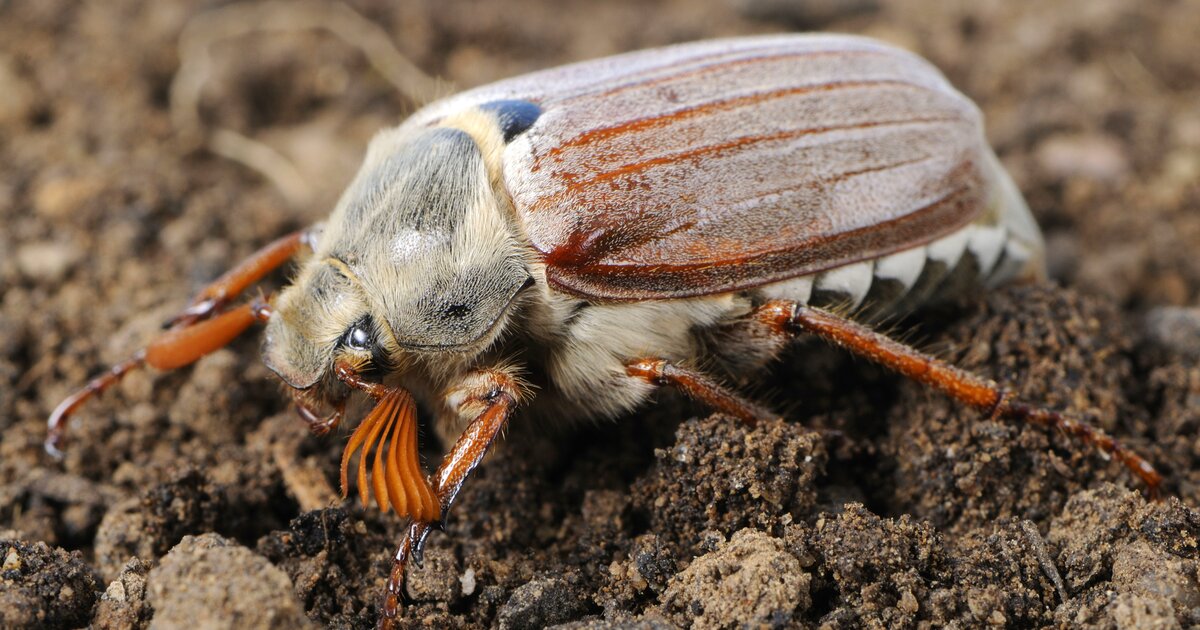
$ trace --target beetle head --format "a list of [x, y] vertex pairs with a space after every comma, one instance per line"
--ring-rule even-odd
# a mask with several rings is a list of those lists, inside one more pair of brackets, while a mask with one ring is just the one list
[[331, 216], [313, 255], [294, 284], [281, 293], [266, 332], [263, 361], [292, 387], [306, 390], [330, 374], [336, 362], [387, 368], [409, 364], [413, 358], [437, 353], [439, 363], [455, 355], [469, 359], [490, 346], [504, 327], [516, 295], [531, 282], [524, 249], [517, 240], [509, 209], [485, 163], [484, 155], [473, 135], [455, 128], [436, 127], [417, 130], [387, 130], [373, 140], [364, 165]]
[[301, 390], [310, 388], [329, 372], [335, 353], [344, 346], [350, 349], [366, 334], [372, 334], [357, 324], [364, 320], [369, 308], [348, 279], [329, 264], [309, 264], [302, 271], [296, 282], [283, 291], [276, 300], [273, 313], [267, 323], [262, 354], [264, 363], [291, 387]]

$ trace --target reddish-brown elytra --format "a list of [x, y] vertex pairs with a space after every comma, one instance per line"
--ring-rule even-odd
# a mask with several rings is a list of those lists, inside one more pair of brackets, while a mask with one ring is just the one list
[[[87, 398], [144, 363], [163, 369], [180, 367], [224, 344], [255, 321], [267, 321], [263, 360], [292, 390], [301, 417], [319, 434], [337, 426], [353, 390], [379, 401], [349, 440], [340, 468], [345, 493], [352, 453], [362, 450], [356, 477], [360, 494], [413, 519], [394, 559], [380, 621], [388, 627], [398, 612], [407, 561], [419, 557], [423, 542], [515, 411], [561, 419], [619, 415], [640, 406], [658, 386], [668, 385], [748, 422], [770, 413], [720, 386], [719, 376], [760, 370], [796, 335], [808, 332], [902, 373], [986, 413], [1054, 426], [1117, 458], [1155, 490], [1162, 479], [1148, 463], [1098, 430], [1059, 414], [1015, 401], [993, 382], [963, 372], [824, 308], [843, 304], [866, 319], [903, 312], [963, 288], [1041, 275], [1043, 243], [1027, 207], [985, 141], [979, 111], [929, 64], [906, 52], [861, 37], [791, 35], [702, 42], [627, 54], [540, 72], [474, 89], [431, 104], [371, 141], [363, 166], [326, 222], [276, 242], [205, 289], [164, 336], [63, 403], [51, 416], [48, 449], [57, 450], [69, 415]], [[432, 477], [421, 474], [416, 447], [415, 400], [434, 410], [438, 434], [453, 447]], [[302, 260], [297, 279], [273, 299], [229, 309], [237, 294], [295, 255]], [[710, 365], [715, 377], [688, 366]]]

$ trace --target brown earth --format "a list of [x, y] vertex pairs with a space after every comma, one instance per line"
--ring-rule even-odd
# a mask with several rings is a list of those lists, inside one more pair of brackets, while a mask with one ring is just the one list
[[[349, 3], [392, 36], [401, 52], [430, 73], [464, 87], [559, 63], [659, 44], [734, 34], [817, 28], [875, 35], [925, 54], [985, 110], [989, 135], [1047, 232], [1053, 286], [1010, 288], [897, 327], [965, 367], [1011, 384], [1022, 396], [1098, 423], [1148, 456], [1167, 475], [1165, 502], [1149, 503], [1126, 472], [1058, 434], [992, 420], [817, 344], [803, 344], [758, 388], [789, 418], [749, 429], [722, 417], [699, 417], [669, 401], [634, 418], [542, 436], [518, 426], [471, 482], [410, 582], [406, 625], [438, 627], [648, 627], [818, 626], [829, 627], [1003, 626], [1178, 627], [1200, 624], [1200, 451], [1200, 41], [1200, 3], [1195, 0], [898, 1], [567, 2], [428, 0], [400, 3], [356, 1]], [[176, 374], [139, 373], [81, 411], [65, 461], [53, 462], [41, 449], [45, 416], [72, 387], [137, 347], [204, 282], [269, 239], [320, 217], [352, 172], [371, 132], [400, 120], [412, 107], [351, 45], [325, 32], [273, 33], [219, 42], [200, 101], [201, 120], [268, 143], [294, 162], [309, 190], [291, 202], [254, 171], [204, 150], [169, 119], [170, 82], [180, 63], [177, 41], [189, 19], [218, 2], [0, 0], [0, 561], [0, 627], [128, 628], [179, 623], [234, 627], [315, 625], [371, 627], [400, 522], [332, 497], [342, 437], [307, 436], [246, 339]]]

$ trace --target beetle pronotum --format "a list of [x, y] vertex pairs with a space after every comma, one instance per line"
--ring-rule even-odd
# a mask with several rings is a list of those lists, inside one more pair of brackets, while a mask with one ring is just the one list
[[[349, 438], [340, 469], [345, 493], [352, 453], [362, 451], [355, 474], [361, 495], [412, 519], [394, 560], [380, 623], [388, 626], [398, 611], [407, 560], [419, 557], [425, 539], [520, 404], [524, 413], [574, 417], [614, 416], [641, 406], [657, 387], [669, 385], [744, 422], [768, 414], [692, 367], [702, 358], [718, 372], [739, 373], [763, 368], [794, 335], [811, 333], [915, 379], [983, 412], [1057, 427], [1121, 461], [1154, 491], [1162, 479], [1147, 462], [1089, 425], [1014, 400], [993, 382], [968, 374], [825, 309], [844, 304], [868, 316], [906, 311], [948, 292], [1041, 275], [1043, 250], [1041, 236], [1022, 198], [984, 140], [980, 112], [930, 65], [909, 53], [858, 37], [791, 35], [701, 42], [621, 55], [517, 77], [435, 102], [371, 141], [363, 166], [326, 222], [276, 241], [205, 288], [163, 336], [62, 403], [50, 417], [47, 449], [60, 447], [68, 417], [82, 402], [145, 363], [162, 370], [184, 366], [228, 342], [256, 321], [266, 321], [263, 361], [288, 385], [301, 416], [319, 434], [337, 426], [355, 389], [379, 402]], [[453, 447], [431, 478], [421, 472], [416, 451], [415, 400], [436, 413], [435, 430]], [[302, 258], [298, 278], [276, 297], [230, 306], [243, 290], [294, 257]]]

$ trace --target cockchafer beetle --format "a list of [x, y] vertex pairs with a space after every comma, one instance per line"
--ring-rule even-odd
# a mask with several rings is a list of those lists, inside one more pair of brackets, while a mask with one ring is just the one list
[[[256, 321], [267, 323], [262, 359], [290, 388], [301, 417], [322, 435], [338, 425], [354, 389], [378, 401], [350, 437], [340, 465], [345, 494], [352, 453], [362, 450], [355, 473], [360, 494], [412, 520], [394, 558], [380, 621], [388, 627], [399, 609], [407, 560], [419, 560], [425, 539], [520, 404], [524, 413], [579, 418], [619, 415], [640, 406], [656, 388], [667, 385], [745, 422], [769, 414], [692, 367], [701, 360], [727, 375], [761, 369], [799, 333], [811, 333], [991, 414], [1055, 427], [1118, 459], [1155, 491], [1162, 479], [1146, 461], [1089, 425], [1014, 400], [990, 380], [965, 373], [826, 309], [844, 305], [868, 318], [903, 312], [961, 288], [1041, 276], [1044, 244], [1027, 206], [984, 139], [980, 112], [934, 68], [916, 56], [868, 39], [833, 35], [784, 35], [692, 43], [610, 57], [512, 78], [435, 102], [371, 141], [364, 163], [325, 224], [279, 239], [205, 288], [160, 338], [62, 403], [49, 418], [48, 451], [61, 447], [67, 418], [82, 402], [139, 366], [179, 368], [226, 344]], [[416, 400], [436, 412], [435, 429], [452, 448], [431, 478], [421, 472], [416, 449]], [[296, 255], [302, 257], [300, 275], [276, 297], [231, 306], [242, 291]]]

